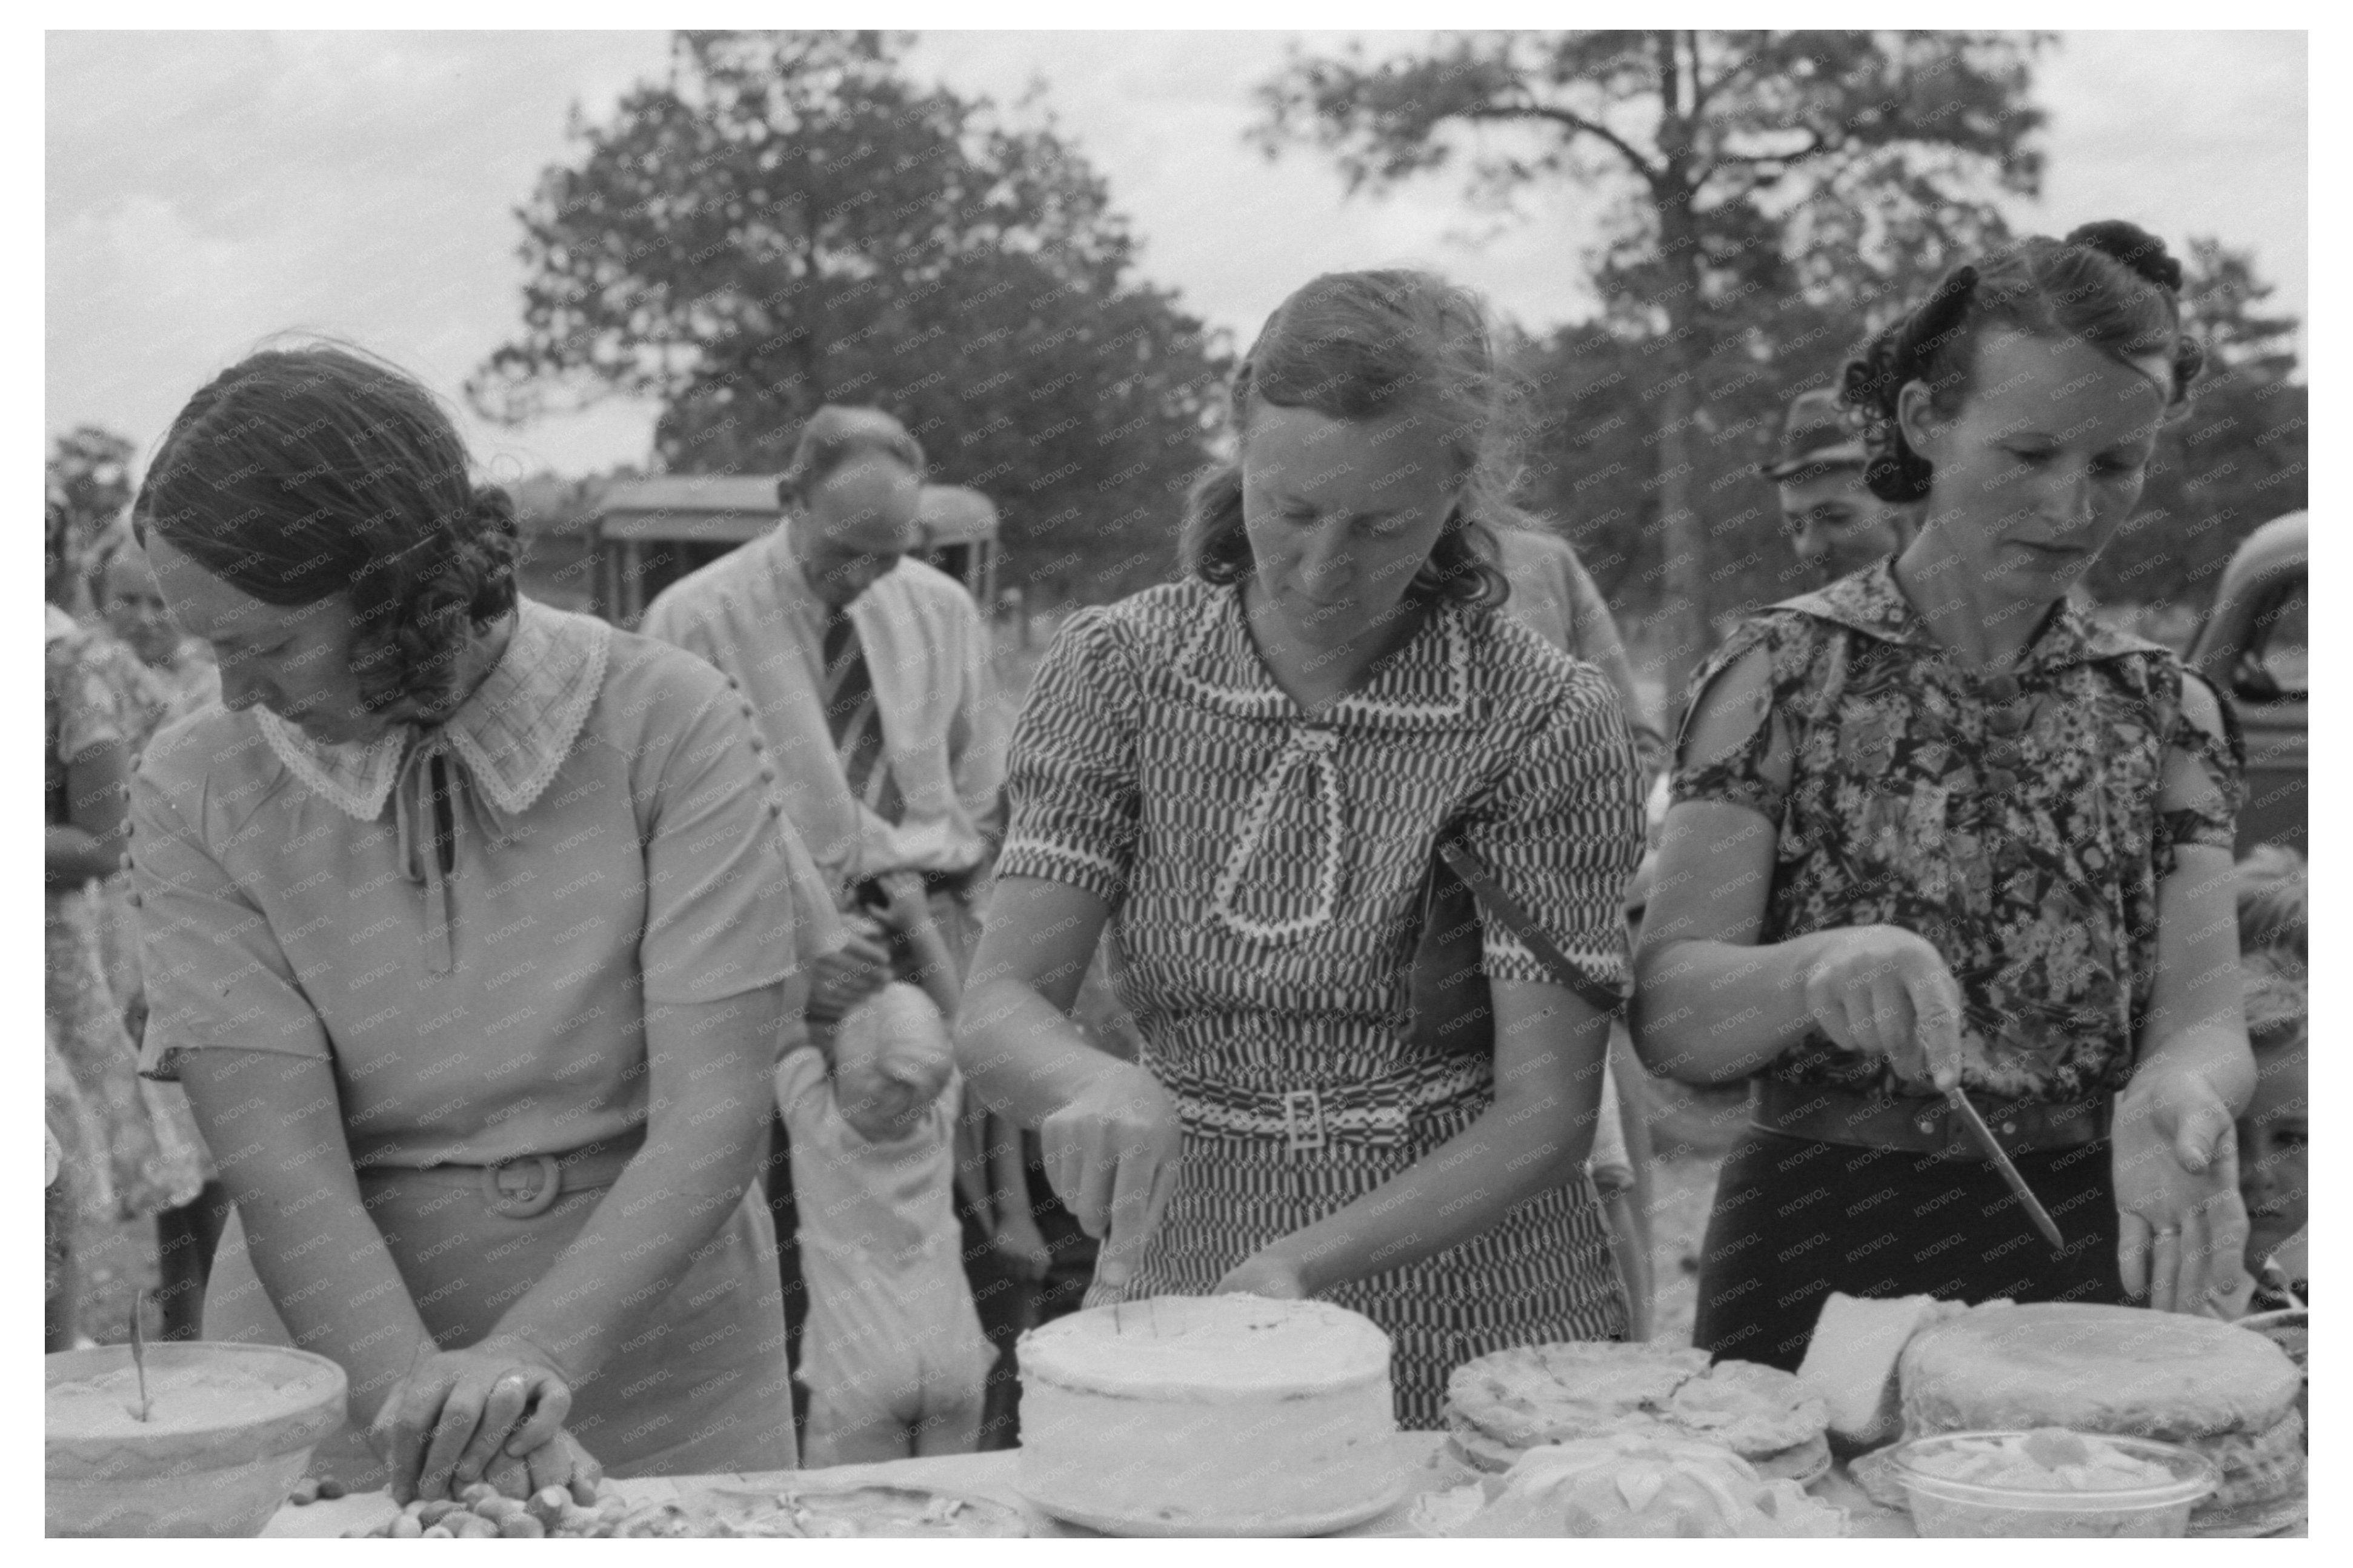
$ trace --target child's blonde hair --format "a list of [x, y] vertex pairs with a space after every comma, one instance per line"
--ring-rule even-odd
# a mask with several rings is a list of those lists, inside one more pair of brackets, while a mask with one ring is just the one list
[[2292, 849], [2278, 845], [2261, 845], [2237, 864], [2238, 913], [2245, 1014], [2250, 1035], [2259, 1044], [2272, 1044], [2303, 1028], [2306, 1009], [2308, 885], [2305, 860]]
[[918, 1106], [929, 1106], [946, 1087], [953, 1066], [953, 1048], [945, 1022], [936, 1005], [919, 987], [901, 982], [891, 982], [849, 1010], [835, 1026], [832, 1042], [833, 1075], [838, 1100], [848, 1113], [856, 1110], [850, 1097], [866, 1093], [864, 1087], [878, 1079], [913, 1090]]

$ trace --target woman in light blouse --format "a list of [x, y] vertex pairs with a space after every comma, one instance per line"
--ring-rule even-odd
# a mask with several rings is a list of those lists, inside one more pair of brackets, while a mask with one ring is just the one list
[[237, 1209], [206, 1298], [213, 1338], [293, 1341], [347, 1368], [354, 1426], [371, 1426], [396, 1496], [434, 1495], [483, 1477], [507, 1491], [592, 1475], [773, 1469], [794, 1462], [773, 1230], [752, 1183], [781, 1033], [798, 1014], [792, 851], [743, 701], [716, 672], [679, 651], [520, 597], [512, 579], [517, 534], [504, 494], [470, 480], [464, 447], [431, 396], [396, 371], [338, 347], [257, 353], [204, 387], [174, 422], [140, 493], [134, 514], [174, 616], [216, 655], [224, 703], [164, 730], [134, 784], [133, 843], [151, 1007], [144, 1062], [184, 1081]]

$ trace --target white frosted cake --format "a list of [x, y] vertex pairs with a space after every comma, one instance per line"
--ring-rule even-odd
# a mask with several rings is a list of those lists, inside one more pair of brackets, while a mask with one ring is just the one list
[[1338, 1527], [1377, 1511], [1394, 1499], [1398, 1480], [1388, 1335], [1364, 1316], [1325, 1302], [1226, 1295], [1164, 1298], [1080, 1311], [1023, 1334], [1018, 1347], [1022, 1389], [1019, 1486], [1042, 1509], [1076, 1522], [1133, 1533], [1278, 1533]]

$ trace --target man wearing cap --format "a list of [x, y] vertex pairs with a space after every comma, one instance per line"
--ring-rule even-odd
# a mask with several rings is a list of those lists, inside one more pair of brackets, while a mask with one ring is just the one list
[[[888, 903], [875, 879], [896, 871], [921, 875], [934, 921], [959, 967], [969, 956], [987, 876], [1003, 833], [1007, 728], [993, 682], [988, 636], [971, 596], [958, 581], [917, 559], [924, 453], [901, 422], [878, 409], [827, 405], [809, 419], [776, 490], [786, 516], [772, 531], [668, 587], [649, 605], [640, 630], [704, 658], [736, 684], [776, 764], [784, 808], [846, 910], [878, 910]], [[890, 978], [911, 976], [906, 947], [872, 924], [812, 966], [807, 1009], [811, 1021], [829, 1025]], [[994, 1207], [980, 1171], [1004, 1162], [1018, 1179], [1018, 1152], [994, 1162], [960, 1149], [966, 1201], [985, 1214]], [[770, 1177], [780, 1237], [793, 1235], [789, 1176], [780, 1142]], [[786, 1257], [787, 1307], [798, 1306], [797, 1265]], [[1025, 1201], [1012, 1226], [1029, 1222]]]
[[1843, 419], [1834, 390], [1817, 387], [1801, 393], [1790, 403], [1776, 458], [1760, 466], [1760, 472], [1778, 485], [1784, 531], [1802, 569], [1815, 579], [1808, 587], [1822, 586], [1907, 546], [1916, 527], [1910, 508], [1881, 500], [1864, 483], [1865, 451], [1860, 435]]

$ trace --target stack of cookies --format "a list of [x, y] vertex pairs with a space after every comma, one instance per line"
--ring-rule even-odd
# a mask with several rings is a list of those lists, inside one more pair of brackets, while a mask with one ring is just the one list
[[1530, 1448], [1625, 1433], [1715, 1443], [1746, 1459], [1763, 1477], [1808, 1483], [1827, 1472], [1831, 1465], [1825, 1403], [1788, 1373], [1756, 1363], [1730, 1360], [1713, 1366], [1705, 1352], [1646, 1344], [1600, 1342], [1535, 1345], [1498, 1352], [1457, 1367], [1450, 1376], [1446, 1411], [1449, 1455], [1471, 1471], [1500, 1475]]

